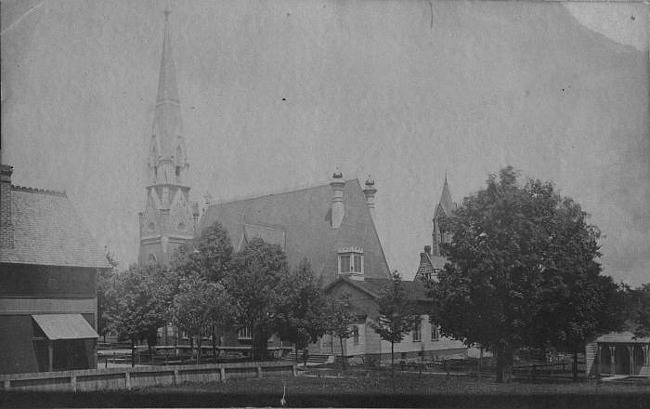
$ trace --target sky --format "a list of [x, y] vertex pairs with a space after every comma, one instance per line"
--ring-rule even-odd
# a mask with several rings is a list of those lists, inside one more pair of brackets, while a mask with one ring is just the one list
[[[406, 279], [414, 277], [423, 246], [431, 243], [431, 221], [447, 172], [453, 198], [457, 201], [484, 187], [487, 176], [510, 163], [524, 176], [553, 181], [562, 194], [575, 198], [591, 216], [589, 220], [602, 230], [603, 273], [634, 286], [650, 281], [650, 151], [648, 37], [648, 3], [475, 2], [334, 0], [171, 1], [170, 27], [190, 170], [192, 199], [203, 203], [206, 192], [219, 201], [328, 183], [337, 166], [347, 179], [373, 177], [377, 183], [376, 224], [390, 268], [399, 270]], [[138, 212], [144, 210], [148, 137], [151, 133], [162, 47], [165, 1], [2, 0], [2, 162], [14, 166], [13, 184], [66, 191], [99, 243], [117, 254], [123, 267], [136, 261], [138, 248]]]

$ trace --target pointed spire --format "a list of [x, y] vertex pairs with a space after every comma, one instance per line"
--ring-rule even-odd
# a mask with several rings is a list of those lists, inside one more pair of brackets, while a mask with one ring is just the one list
[[168, 6], [165, 10], [165, 21], [163, 47], [159, 78], [158, 91], [156, 103], [157, 105], [164, 102], [170, 101], [178, 104], [180, 102], [177, 85], [171, 43], [169, 24], [169, 15], [171, 11]]
[[443, 189], [441, 195], [440, 201], [436, 209], [435, 216], [433, 217], [438, 217], [441, 211], [444, 215], [448, 216], [455, 210], [456, 206], [452, 199], [448, 182], [447, 173], [445, 170], [445, 176], [444, 180]]

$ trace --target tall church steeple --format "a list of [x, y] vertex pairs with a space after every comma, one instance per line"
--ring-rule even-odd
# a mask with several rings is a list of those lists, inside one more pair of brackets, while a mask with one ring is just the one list
[[433, 229], [432, 236], [433, 240], [432, 253], [433, 256], [440, 256], [440, 244], [449, 240], [450, 238], [441, 229], [440, 225], [443, 218], [451, 216], [452, 212], [456, 209], [456, 203], [453, 202], [451, 195], [446, 172], [440, 200], [436, 208], [433, 219]]
[[155, 264], [168, 265], [176, 248], [193, 238], [196, 219], [189, 201], [189, 187], [187, 179], [189, 168], [183, 131], [180, 101], [173, 57], [169, 24], [169, 8], [165, 12], [165, 21], [162, 52], [158, 83], [158, 88], [148, 155], [148, 171], [147, 202], [144, 212], [140, 213], [140, 249], [139, 260], [140, 264]]
[[183, 132], [180, 101], [177, 84], [172, 50], [169, 23], [169, 12], [168, 8], [165, 12], [165, 22], [161, 63], [159, 73], [158, 87], [149, 153], [149, 175], [151, 184], [177, 184], [182, 185], [186, 183], [184, 179], [189, 168], [189, 163], [186, 156], [186, 150]]

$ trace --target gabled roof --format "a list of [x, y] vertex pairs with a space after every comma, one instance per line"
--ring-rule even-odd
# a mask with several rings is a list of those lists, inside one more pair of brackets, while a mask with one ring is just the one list
[[420, 263], [414, 279], [415, 282], [426, 277], [435, 277], [438, 271], [442, 270], [447, 262], [446, 257], [433, 255], [424, 252], [420, 254]]
[[12, 186], [11, 199], [12, 220], [14, 231], [14, 248], [0, 248], [0, 262], [5, 263], [102, 268], [111, 268], [103, 253], [75, 210], [72, 203], [64, 193]]
[[325, 185], [281, 193], [210, 205], [201, 221], [202, 229], [218, 220], [229, 233], [233, 246], [237, 247], [241, 242], [243, 234], [248, 234], [246, 226], [268, 226], [264, 229], [265, 234], [272, 230], [284, 232], [285, 250], [290, 266], [296, 267], [303, 258], [307, 258], [310, 262], [317, 279], [322, 279], [321, 285], [325, 285], [337, 278], [338, 272], [338, 250], [344, 247], [354, 246], [363, 248], [365, 277], [389, 278], [389, 268], [359, 181], [356, 179], [345, 182], [343, 197], [345, 215], [340, 227], [336, 229], [331, 227], [331, 213], [332, 187]]
[[650, 337], [635, 337], [633, 333], [629, 331], [622, 331], [620, 332], [611, 332], [600, 336], [596, 338], [595, 342], [608, 343], [639, 343], [646, 344], [650, 343]]
[[424, 252], [420, 255], [420, 263], [417, 271], [414, 280], [421, 280], [427, 277], [434, 277], [435, 271], [430, 255]]
[[[339, 278], [325, 287], [323, 291], [327, 291], [338, 285], [340, 285], [344, 283], [357, 288], [369, 295], [375, 299], [379, 298], [383, 289], [392, 281], [388, 278], [383, 279], [367, 278], [362, 281], [358, 280], [354, 280], [344, 276], [340, 276]], [[426, 289], [423, 282], [413, 280], [415, 281], [402, 281], [408, 298], [415, 301], [418, 300], [424, 300], [429, 301], [427, 296]]]

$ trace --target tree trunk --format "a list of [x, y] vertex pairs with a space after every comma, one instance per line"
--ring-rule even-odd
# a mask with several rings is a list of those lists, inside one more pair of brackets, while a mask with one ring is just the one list
[[299, 363], [298, 348], [297, 344], [298, 343], [294, 344], [295, 355], [296, 365], [298, 366]]
[[345, 371], [346, 368], [346, 359], [344, 355], [343, 342], [343, 337], [339, 337], [340, 341], [341, 351], [341, 358], [342, 366]]
[[199, 335], [197, 335], [197, 359], [196, 361], [198, 365], [200, 363], [202, 339], [202, 337], [199, 333]]
[[394, 379], [394, 342], [391, 342], [391, 374]]
[[135, 345], [135, 341], [132, 337], [131, 342], [131, 363], [133, 368], [135, 365], [135, 349], [136, 351]]
[[212, 349], [214, 361], [215, 363], [217, 360], [217, 356], [216, 337], [216, 332], [213, 326], [212, 333]]
[[578, 381], [578, 354], [577, 350], [574, 350], [573, 355], [572, 371], [573, 375], [573, 381], [576, 382]]
[[481, 370], [483, 355], [483, 348], [481, 345], [480, 350], [480, 354], [478, 362], [478, 380], [480, 383], [481, 379]]

